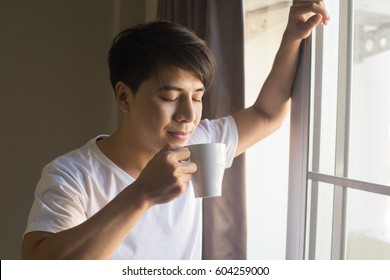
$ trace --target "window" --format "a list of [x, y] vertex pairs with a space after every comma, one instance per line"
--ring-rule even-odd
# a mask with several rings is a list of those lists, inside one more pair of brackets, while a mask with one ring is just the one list
[[[312, 79], [310, 99], [299, 102], [300, 106], [293, 108], [292, 116], [306, 112], [310, 119], [310, 124], [303, 118], [291, 126], [297, 129], [292, 130], [291, 138], [295, 139], [294, 134], [301, 134], [305, 146], [291, 145], [291, 154], [308, 154], [307, 161], [298, 162], [299, 172], [290, 170], [290, 190], [299, 195], [289, 197], [289, 213], [296, 213], [289, 216], [287, 258], [310, 259], [390, 259], [390, 86], [388, 67], [390, 60], [390, 2], [385, 0], [350, 0], [346, 1], [326, 1], [332, 17], [330, 25], [325, 28], [318, 28], [312, 40]], [[295, 159], [291, 157], [290, 166], [296, 165]], [[306, 211], [294, 212], [298, 208]], [[295, 242], [299, 245], [288, 247]]]

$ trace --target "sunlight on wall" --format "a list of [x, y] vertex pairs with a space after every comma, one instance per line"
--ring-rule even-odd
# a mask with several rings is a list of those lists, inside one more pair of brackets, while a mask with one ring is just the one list
[[[289, 118], [287, 118], [281, 128], [275, 133], [253, 147], [246, 152], [247, 210], [248, 236], [248, 259], [285, 259], [287, 215], [288, 164], [289, 160]], [[288, 13], [288, 8], [284, 6], [277, 9], [268, 11], [264, 9], [258, 13], [247, 14], [246, 19], [245, 62], [246, 106], [251, 106], [256, 99], [263, 83], [269, 73], [285, 27]]]

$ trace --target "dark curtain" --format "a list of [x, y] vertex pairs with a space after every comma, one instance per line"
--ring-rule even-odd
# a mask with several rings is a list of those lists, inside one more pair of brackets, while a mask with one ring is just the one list
[[[216, 56], [218, 67], [215, 80], [213, 85], [204, 98], [204, 106], [203, 117], [211, 119], [229, 115], [244, 107], [244, 25], [242, 0], [159, 0], [158, 9], [158, 19], [174, 21], [191, 28], [200, 37], [205, 40]], [[204, 199], [203, 240], [203, 259], [246, 259], [246, 214], [245, 191], [245, 176], [244, 155], [235, 159], [232, 167], [225, 172], [222, 197]]]

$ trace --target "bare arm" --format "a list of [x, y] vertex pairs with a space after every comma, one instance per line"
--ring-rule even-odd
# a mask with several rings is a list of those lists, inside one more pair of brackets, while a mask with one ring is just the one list
[[270, 73], [265, 82], [255, 103], [250, 107], [240, 111], [233, 115], [237, 125], [239, 137], [239, 142], [236, 155], [243, 153], [246, 149], [272, 133], [279, 128], [282, 122], [289, 110], [289, 103], [291, 91], [295, 75], [301, 41], [309, 36], [311, 32], [318, 24], [322, 23], [326, 24], [329, 18], [322, 0], [310, 0], [312, 1], [295, 0], [290, 10], [290, 14], [288, 24], [283, 36], [281, 44], [276, 56]]
[[77, 226], [57, 233], [33, 232], [26, 234], [22, 246], [22, 259], [108, 259], [132, 229], [137, 222], [148, 209], [154, 205], [168, 202], [182, 194], [186, 189], [192, 173], [196, 172], [196, 164], [189, 162], [181, 162], [190, 156], [188, 149], [177, 149], [167, 146], [150, 161], [134, 183], [125, 189], [103, 208], [88, 220]]
[[22, 250], [22, 258], [27, 259], [108, 259], [138, 220], [148, 208], [147, 204], [137, 193], [136, 189], [127, 188], [101, 210], [85, 222], [76, 227], [53, 234], [44, 232], [32, 232], [25, 235]]

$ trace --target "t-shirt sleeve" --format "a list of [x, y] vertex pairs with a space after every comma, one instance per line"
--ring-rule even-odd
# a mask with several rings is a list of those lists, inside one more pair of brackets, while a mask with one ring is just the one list
[[212, 120], [205, 119], [200, 122], [196, 130], [189, 143], [190, 144], [213, 143], [225, 143], [227, 148], [226, 163], [226, 168], [229, 168], [232, 164], [237, 147], [238, 143], [238, 133], [236, 125], [233, 117], [231, 116]]
[[25, 233], [35, 231], [43, 231], [55, 233], [63, 230], [71, 228], [85, 221], [86, 219], [86, 205], [85, 201], [86, 197], [82, 192], [78, 182], [70, 173], [56, 165], [50, 164], [45, 167], [42, 171], [41, 177], [37, 185], [35, 192], [35, 199], [31, 209]]

